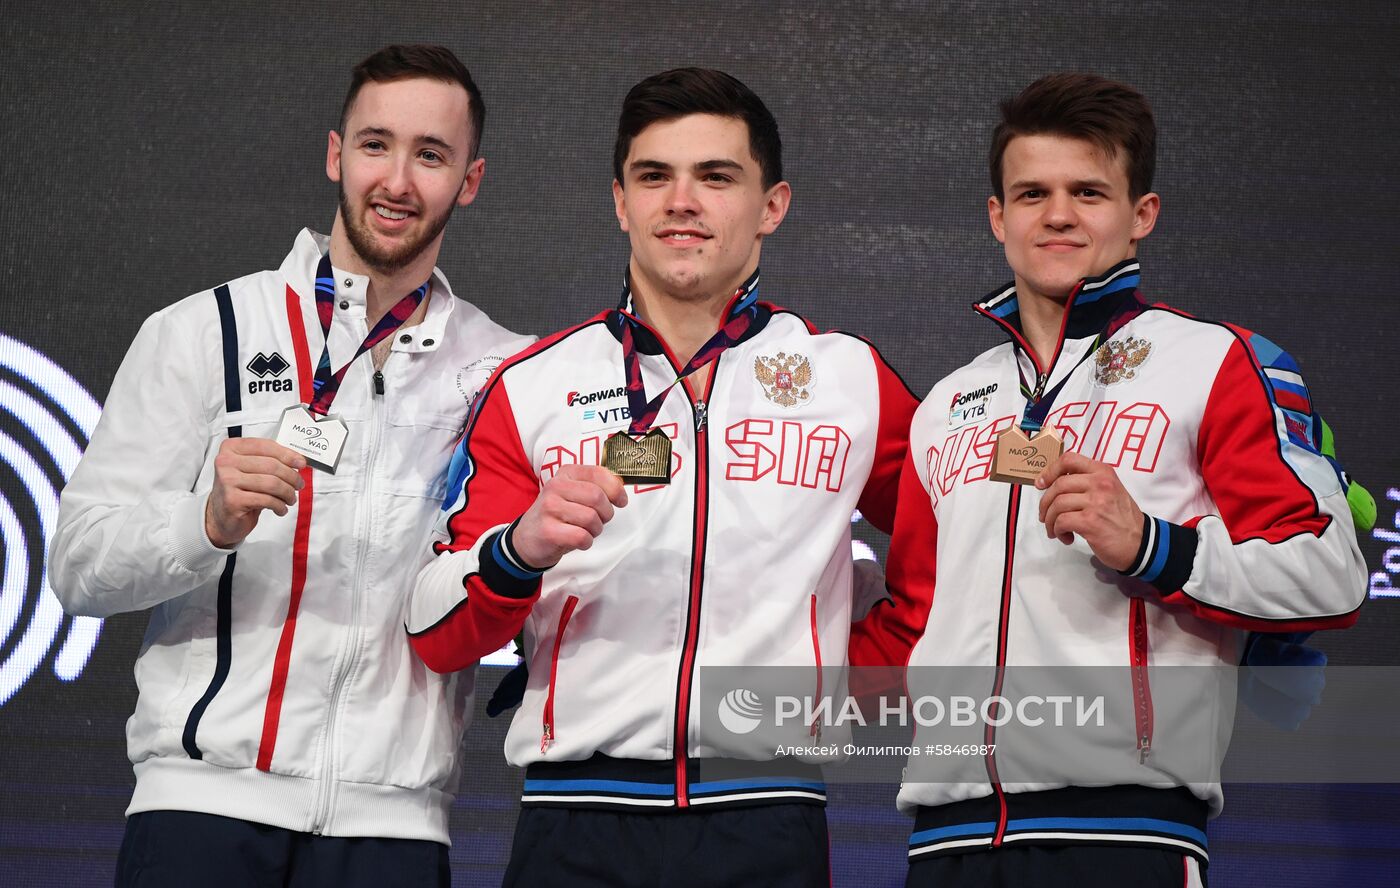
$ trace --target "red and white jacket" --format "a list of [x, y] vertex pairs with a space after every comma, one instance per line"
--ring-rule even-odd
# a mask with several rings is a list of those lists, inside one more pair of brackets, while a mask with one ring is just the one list
[[[898, 804], [918, 813], [910, 856], [974, 850], [1019, 842], [1130, 842], [1175, 847], [1205, 859], [1204, 821], [1222, 807], [1218, 773], [1233, 720], [1236, 663], [1245, 631], [1280, 632], [1349, 626], [1365, 596], [1365, 572], [1338, 468], [1318, 452], [1320, 430], [1294, 360], [1260, 335], [1140, 300], [1138, 264], [1130, 260], [1076, 289], [1050, 365], [1039, 365], [1021, 334], [1014, 286], [1001, 290], [976, 307], [1012, 337], [937, 383], [914, 417], [887, 573], [894, 606], [879, 606], [852, 631], [852, 665], [908, 665], [907, 690], [912, 699], [943, 693], [973, 675], [978, 698], [1001, 695], [1013, 703], [1053, 676], [1106, 697], [1107, 724], [1060, 731], [1029, 730], [1019, 719], [997, 728], [979, 720], [973, 728], [918, 727], [915, 741], [991, 747], [968, 755], [911, 757]], [[1061, 431], [1066, 449], [1108, 463], [1147, 517], [1142, 549], [1132, 569], [1122, 574], [1102, 566], [1079, 536], [1068, 546], [1048, 536], [1038, 517], [1040, 490], [988, 479], [996, 435], [1019, 421], [1035, 391], [1052, 391], [1066, 378], [1044, 423]]]
[[[424, 320], [398, 334], [380, 373], [366, 355], [351, 366], [332, 408], [348, 425], [349, 435], [335, 475], [305, 469], [298, 503], [283, 517], [264, 511], [254, 531], [232, 552], [214, 548], [205, 535], [203, 517], [219, 445], [228, 436], [273, 438], [284, 408], [310, 401], [312, 379], [323, 341], [315, 306], [315, 275], [328, 241], [305, 229], [279, 270], [259, 272], [179, 301], [147, 319], [113, 381], [98, 428], [62, 496], [49, 566], [53, 588], [69, 613], [99, 616], [150, 609], [150, 620], [135, 672], [140, 695], [126, 734], [137, 781], [129, 813], [164, 809], [204, 812], [317, 834], [448, 841], [447, 812], [456, 789], [461, 735], [470, 712], [471, 676], [438, 676], [412, 654], [402, 629], [404, 607], [442, 500], [448, 464], [476, 393], [502, 359], [529, 344], [456, 297], [436, 269]], [[332, 366], [348, 362], [366, 335], [366, 277], [335, 269], [336, 308], [329, 336]]]
[[[529, 682], [505, 744], [508, 761], [527, 768], [523, 803], [568, 806], [678, 807], [775, 801], [824, 802], [824, 787], [815, 767], [782, 761], [740, 781], [697, 778], [697, 761], [774, 759], [774, 754], [721, 729], [710, 706], [697, 704], [706, 667], [788, 667], [811, 695], [822, 669], [844, 665], [851, 615], [851, 515], [857, 507], [877, 526], [889, 529], [915, 398], [869, 343], [848, 334], [819, 332], [796, 314], [757, 301], [757, 273], [727, 306], [725, 318], [750, 310], [756, 317], [744, 338], [716, 359], [704, 392], [681, 383], [670, 392], [655, 423], [673, 440], [671, 484], [635, 488], [590, 550], [572, 552], [541, 576], [522, 570], [502, 532], [532, 504], [544, 482], [564, 464], [599, 464], [605, 437], [629, 425], [619, 311], [606, 311], [508, 361], [485, 387], [458, 459], [462, 480], [446, 510], [438, 558], [420, 573], [407, 622], [415, 648], [433, 669], [447, 671], [470, 665], [523, 630]], [[645, 388], [653, 396], [676, 379], [681, 362], [646, 325], [634, 322]], [[806, 724], [796, 733], [811, 743]]]

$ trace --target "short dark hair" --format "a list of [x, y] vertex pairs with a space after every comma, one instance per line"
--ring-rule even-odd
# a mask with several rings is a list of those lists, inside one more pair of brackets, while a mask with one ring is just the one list
[[441, 46], [424, 44], [400, 45], [385, 46], [366, 58], [354, 67], [350, 86], [342, 108], [339, 128], [343, 135], [347, 117], [358, 94], [366, 82], [386, 83], [421, 77], [461, 85], [469, 95], [470, 131], [470, 158], [474, 159], [478, 153], [484, 124], [485, 108], [481, 93], [467, 69], [451, 50]]
[[1113, 158], [1121, 155], [1126, 159], [1130, 196], [1134, 200], [1151, 191], [1155, 165], [1156, 128], [1150, 104], [1143, 95], [1129, 86], [1089, 73], [1062, 72], [1046, 76], [1029, 85], [1018, 96], [1000, 102], [1001, 121], [994, 130], [989, 156], [990, 175], [994, 193], [999, 200], [1004, 200], [1003, 155], [1012, 138], [1029, 135], [1055, 135], [1091, 141]]
[[650, 125], [695, 114], [708, 114], [739, 119], [747, 125], [750, 150], [760, 167], [764, 189], [783, 181], [780, 137], [776, 121], [761, 99], [739, 80], [723, 71], [694, 67], [669, 70], [649, 77], [634, 86], [624, 100], [619, 119], [613, 159], [614, 175], [619, 182], [623, 182], [623, 168], [633, 139]]

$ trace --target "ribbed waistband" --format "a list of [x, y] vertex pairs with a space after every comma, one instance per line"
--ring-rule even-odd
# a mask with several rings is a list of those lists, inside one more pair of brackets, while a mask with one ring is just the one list
[[447, 815], [453, 796], [436, 788], [417, 789], [339, 781], [330, 786], [330, 803], [325, 809], [325, 823], [317, 825], [318, 794], [324, 784], [319, 780], [260, 771], [253, 768], [225, 768], [200, 760], [158, 757], [135, 764], [136, 788], [126, 814], [160, 810], [194, 811], [241, 819], [302, 832], [314, 831], [327, 836], [419, 839], [449, 844]]
[[[681, 808], [677, 791], [678, 770], [676, 760], [642, 760], [613, 758], [599, 753], [586, 760], [561, 762], [536, 762], [527, 767], [521, 805], [585, 808], [665, 811]], [[826, 804], [826, 788], [820, 767], [792, 759], [757, 761], [711, 758], [687, 760], [685, 769], [687, 806], [698, 808], [733, 807], [781, 803]]]
[[1044, 791], [993, 795], [933, 807], [919, 806], [915, 816], [915, 826], [909, 842], [909, 858], [980, 851], [994, 846], [1000, 828], [1002, 845], [1116, 844], [1174, 848], [1208, 863], [1206, 826], [1208, 804], [1183, 787], [1158, 789], [1123, 785], [1103, 787], [1071, 787]]

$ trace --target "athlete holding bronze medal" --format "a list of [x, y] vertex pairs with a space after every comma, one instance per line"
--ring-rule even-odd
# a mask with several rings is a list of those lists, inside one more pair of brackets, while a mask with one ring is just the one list
[[878, 607], [852, 631], [852, 664], [907, 667], [907, 692], [914, 700], [950, 693], [941, 683], [964, 667], [984, 699], [1025, 700], [1046, 675], [1079, 667], [1070, 690], [1106, 690], [1107, 719], [1055, 733], [1001, 713], [972, 726], [980, 752], [962, 759], [911, 756], [897, 804], [915, 819], [909, 840], [910, 888], [1012, 885], [1040, 888], [1203, 887], [1208, 856], [1206, 821], [1221, 810], [1220, 768], [1234, 704], [1235, 671], [1249, 632], [1283, 633], [1350, 626], [1367, 590], [1343, 473], [1327, 452], [1323, 429], [1294, 360], [1264, 337], [1232, 325], [1203, 321], [1142, 297], [1138, 245], [1155, 227], [1160, 201], [1152, 189], [1156, 133], [1151, 109], [1141, 93], [1092, 74], [1045, 76], [1005, 103], [992, 140], [989, 218], [1015, 279], [975, 306], [1009, 338], [937, 383], [914, 417], [888, 566], [893, 607]]

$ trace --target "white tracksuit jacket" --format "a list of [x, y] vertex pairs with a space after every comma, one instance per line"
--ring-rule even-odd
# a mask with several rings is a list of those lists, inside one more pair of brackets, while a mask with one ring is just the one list
[[[203, 532], [203, 515], [219, 444], [226, 436], [272, 437], [284, 408], [306, 401], [323, 340], [315, 309], [314, 278], [327, 239], [305, 230], [278, 271], [259, 272], [182, 300], [147, 319], [113, 382], [101, 420], [63, 496], [49, 564], [53, 588], [69, 613], [101, 616], [149, 608], [152, 615], [135, 671], [140, 696], [126, 734], [138, 784], [128, 813], [164, 809], [205, 812], [326, 835], [447, 840], [447, 812], [457, 783], [459, 742], [470, 708], [472, 674], [443, 676], [426, 669], [409, 648], [402, 613], [442, 497], [448, 462], [478, 388], [502, 359], [528, 344], [455, 296], [437, 270], [423, 323], [395, 333], [391, 354], [377, 375], [367, 354], [350, 368], [331, 411], [345, 419], [350, 432], [335, 476], [304, 469], [305, 489], [286, 517], [264, 511], [255, 529], [232, 553], [214, 548]], [[334, 368], [348, 361], [364, 338], [367, 278], [335, 269], [336, 307], [329, 343]]]

